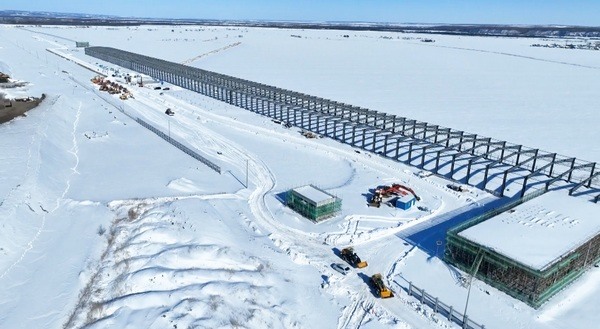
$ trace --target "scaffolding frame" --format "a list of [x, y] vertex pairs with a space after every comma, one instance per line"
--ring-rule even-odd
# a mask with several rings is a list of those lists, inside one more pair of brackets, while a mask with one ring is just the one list
[[304, 217], [316, 222], [318, 222], [334, 216], [341, 211], [342, 201], [341, 199], [316, 187], [312, 185], [308, 185], [321, 192], [330, 196], [331, 198], [325, 202], [317, 203], [309, 199], [292, 189], [287, 192], [286, 201], [286, 205], [291, 209], [295, 211]]
[[544, 193], [544, 190], [538, 190], [499, 208], [475, 217], [447, 231], [444, 260], [467, 273], [473, 273], [472, 269], [476, 262], [480, 262], [479, 267], [475, 274], [477, 278], [522, 301], [533, 307], [538, 308], [559, 291], [567, 286], [577, 278], [587, 269], [600, 260], [600, 234], [596, 234], [578, 246], [559, 256], [542, 269], [536, 269], [501, 254], [489, 248], [462, 237], [459, 233], [469, 228], [509, 210]]

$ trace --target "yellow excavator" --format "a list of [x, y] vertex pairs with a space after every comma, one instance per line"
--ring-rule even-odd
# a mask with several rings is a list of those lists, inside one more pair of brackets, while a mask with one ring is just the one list
[[371, 278], [371, 282], [381, 298], [389, 298], [393, 297], [393, 295], [392, 291], [387, 288], [383, 282], [381, 274], [377, 273], [378, 274], [374, 274]]

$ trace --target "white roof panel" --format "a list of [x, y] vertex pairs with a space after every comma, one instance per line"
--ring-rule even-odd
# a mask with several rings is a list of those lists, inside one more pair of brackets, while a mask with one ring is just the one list
[[562, 256], [577, 248], [593, 237], [600, 233], [600, 221], [596, 215], [600, 209], [597, 205], [582, 198], [572, 197], [562, 192], [550, 192], [531, 200], [497, 216], [460, 232], [459, 235], [471, 241], [490, 248], [499, 253], [535, 269], [542, 270], [557, 261]]
[[293, 190], [305, 198], [314, 202], [318, 204], [322, 202], [330, 200], [334, 198], [333, 196], [310, 185], [300, 187], [293, 189]]
[[404, 203], [407, 203], [415, 199], [413, 195], [411, 194], [406, 194], [398, 197], [398, 201], [399, 200]]

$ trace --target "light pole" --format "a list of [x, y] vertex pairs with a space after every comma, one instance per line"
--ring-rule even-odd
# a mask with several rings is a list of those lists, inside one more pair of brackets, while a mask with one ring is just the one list
[[470, 275], [468, 286], [468, 291], [463, 318], [463, 327], [465, 327], [464, 325], [468, 318], [467, 315], [467, 311], [468, 305], [471, 289], [473, 277], [475, 276], [482, 262], [484, 255], [484, 251], [481, 249], [479, 249], [474, 261]]
[[466, 302], [465, 304], [465, 308], [463, 316], [463, 328], [465, 327], [464, 324], [468, 317], [467, 316], [467, 311], [468, 305], [471, 289], [473, 277], [472, 275], [469, 280], [468, 287], [468, 292]]
[[246, 188], [248, 188], [248, 184], [249, 168], [249, 161], [247, 158], [246, 163]]

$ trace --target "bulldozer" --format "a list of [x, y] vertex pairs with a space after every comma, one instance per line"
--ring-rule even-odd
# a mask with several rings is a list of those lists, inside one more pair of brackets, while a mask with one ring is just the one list
[[391, 290], [388, 289], [383, 282], [381, 274], [377, 273], [378, 274], [374, 274], [371, 278], [371, 283], [378, 293], [381, 299], [382, 298], [390, 298], [394, 296]]
[[342, 249], [340, 253], [340, 257], [345, 261], [351, 265], [356, 268], [363, 268], [369, 265], [366, 261], [361, 261], [360, 257], [355, 253], [352, 247], [348, 247], [343, 249]]

